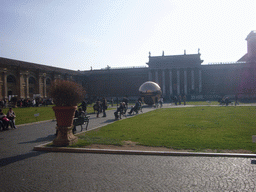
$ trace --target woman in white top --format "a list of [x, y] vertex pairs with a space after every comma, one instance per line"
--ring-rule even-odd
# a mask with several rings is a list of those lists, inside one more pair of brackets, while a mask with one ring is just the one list
[[9, 123], [11, 125], [11, 129], [12, 128], [16, 129], [15, 122], [15, 117], [16, 117], [14, 112], [11, 107], [10, 109], [9, 107], [9, 111], [7, 113], [7, 118], [10, 120]]

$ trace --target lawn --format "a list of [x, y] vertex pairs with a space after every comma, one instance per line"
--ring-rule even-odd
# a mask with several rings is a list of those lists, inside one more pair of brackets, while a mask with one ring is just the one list
[[[42, 121], [55, 119], [55, 115], [53, 110], [52, 108], [53, 104], [52, 106], [44, 107], [43, 106], [39, 107], [35, 107], [19, 108], [13, 108], [14, 111], [16, 115], [15, 122], [16, 125], [24, 124]], [[89, 105], [87, 108], [87, 113], [93, 113], [94, 111], [92, 105]], [[4, 108], [3, 111], [4, 114], [6, 114], [8, 110], [8, 108]], [[110, 107], [109, 106], [108, 110], [114, 109]]]
[[[15, 113], [16, 114], [15, 123], [17, 125], [23, 124], [30, 123], [47, 120], [52, 120], [56, 118], [52, 109], [52, 106], [47, 106], [49, 107], [36, 107], [18, 108], [13, 108], [13, 110]], [[6, 114], [8, 110], [8, 108], [4, 108], [6, 109], [3, 109], [3, 113]]]
[[254, 154], [256, 151], [256, 144], [252, 142], [252, 135], [256, 135], [256, 123], [255, 121], [256, 107], [219, 107], [201, 106], [203, 107], [183, 108], [176, 108], [158, 109], [154, 111], [119, 121], [96, 130], [87, 132], [79, 135], [79, 142], [72, 147], [79, 147], [93, 144], [103, 144], [122, 145], [124, 141], [130, 141], [137, 142], [139, 145], [171, 148], [176, 149], [188, 149], [197, 151], [201, 151], [207, 149], [217, 150], [217, 151], [225, 149], [232, 150], [240, 149], [252, 151]]

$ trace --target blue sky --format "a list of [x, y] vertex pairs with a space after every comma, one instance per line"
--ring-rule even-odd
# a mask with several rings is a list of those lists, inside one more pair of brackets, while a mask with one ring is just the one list
[[148, 54], [150, 50], [152, 56], [160, 56], [164, 50], [165, 55], [178, 55], [183, 54], [185, 49], [187, 54], [196, 54], [199, 48], [204, 63], [213, 62], [223, 62], [236, 61], [247, 52], [246, 36], [252, 31], [256, 29], [256, 20], [255, 16], [256, 4], [255, 0], [155, 0], [72, 0], [68, 1], [62, 0], [46, 0], [42, 1], [28, 0], [2, 0], [0, 8], [0, 57], [4, 57], [74, 70], [84, 70], [104, 68], [108, 66], [114, 67], [145, 66], [148, 61]]

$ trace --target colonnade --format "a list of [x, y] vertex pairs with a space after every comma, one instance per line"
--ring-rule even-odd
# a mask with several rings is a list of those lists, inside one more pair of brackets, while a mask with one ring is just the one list
[[[177, 94], [178, 95], [185, 94], [185, 95], [193, 93], [194, 94], [200, 94], [202, 91], [202, 71], [199, 69], [196, 68], [194, 69], [153, 69], [149, 70], [148, 75], [148, 80], [156, 82], [161, 87], [163, 96], [167, 96], [167, 92], [169, 95], [173, 95]], [[196, 78], [195, 73], [195, 71], [198, 76]], [[161, 79], [159, 78], [159, 74], [161, 74]]]

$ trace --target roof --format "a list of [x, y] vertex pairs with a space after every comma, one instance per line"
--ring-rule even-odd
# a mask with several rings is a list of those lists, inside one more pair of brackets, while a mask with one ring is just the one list
[[3, 66], [5, 65], [7, 67], [11, 66], [25, 68], [35, 70], [40, 70], [48, 72], [52, 72], [65, 73], [72, 75], [77, 75], [81, 73], [79, 71], [75, 71], [61, 68], [54, 67], [40, 64], [33, 63], [22, 61], [11, 59], [0, 57], [0, 65]]
[[247, 53], [239, 59], [238, 62], [245, 61], [249, 60], [248, 59]]
[[254, 31], [251, 31], [248, 35], [246, 39], [247, 41], [253, 38], [256, 39], [256, 30], [252, 30]]
[[149, 66], [153, 66], [156, 64], [164, 64], [167, 68], [167, 66], [172, 67], [186, 67], [198, 65], [202, 65], [200, 64], [204, 61], [200, 59], [201, 54], [185, 54], [183, 55], [178, 55], [160, 56], [150, 56], [149, 58], [149, 62], [147, 63]]

